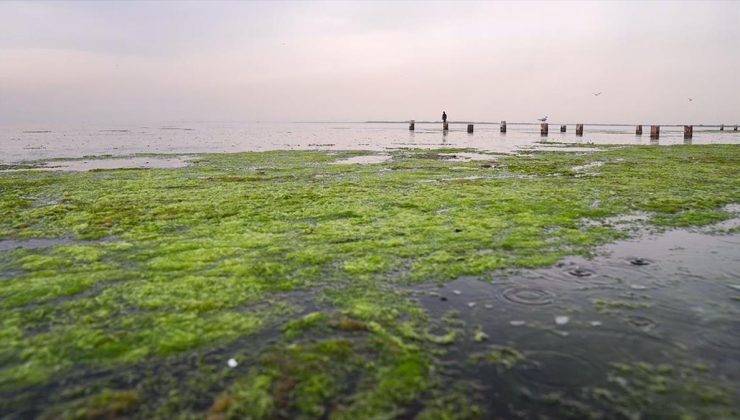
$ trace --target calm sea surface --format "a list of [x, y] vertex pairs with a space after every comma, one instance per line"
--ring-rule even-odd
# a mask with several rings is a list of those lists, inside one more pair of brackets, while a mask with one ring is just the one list
[[[649, 136], [650, 126], [643, 126], [643, 136], [635, 136], [633, 126], [614, 126], [586, 125], [583, 137], [575, 137], [575, 125], [568, 125], [566, 133], [559, 133], [559, 125], [551, 124], [549, 137], [541, 138], [538, 125], [509, 124], [507, 134], [499, 133], [499, 124], [476, 124], [474, 134], [467, 134], [465, 124], [450, 124], [450, 131], [444, 135], [439, 124], [416, 123], [416, 131], [410, 132], [406, 123], [207, 123], [200, 122], [141, 126], [0, 126], [0, 162], [7, 163], [65, 157], [71, 158], [92, 155], [128, 155], [138, 153], [186, 153], [316, 149], [333, 150], [384, 150], [400, 148], [470, 147], [493, 152], [515, 152], [522, 149], [542, 146], [542, 141], [593, 144], [657, 144]], [[693, 140], [684, 140], [682, 127], [663, 127], [658, 144], [662, 145], [690, 143], [697, 144], [724, 143], [740, 144], [740, 133], [727, 126], [723, 133], [715, 128], [694, 127]]]

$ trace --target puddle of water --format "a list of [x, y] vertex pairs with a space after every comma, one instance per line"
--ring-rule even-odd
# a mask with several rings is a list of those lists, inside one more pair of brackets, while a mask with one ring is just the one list
[[[466, 338], [474, 328], [479, 328], [491, 339], [482, 344], [469, 338], [458, 341], [443, 360], [455, 362], [449, 374], [475, 380], [486, 389], [490, 413], [525, 413], [525, 417], [549, 412], [531, 401], [523, 402], [522, 392], [531, 396], [559, 392], [577, 400], [584, 389], [599, 387], [618, 391], [619, 384], [609, 377], [609, 364], [642, 362], [674, 365], [682, 361], [705, 364], [717, 385], [728, 386], [736, 395], [740, 389], [740, 234], [712, 235], [699, 231], [676, 230], [653, 236], [619, 242], [603, 247], [599, 257], [589, 260], [578, 257], [566, 258], [553, 267], [502, 273], [492, 282], [471, 278], [462, 278], [442, 286], [421, 286], [416, 293], [421, 303], [434, 320], [451, 311], [457, 311], [466, 326]], [[471, 363], [460, 363], [492, 344], [511, 347], [525, 356], [524, 361], [508, 369]]]
[[571, 168], [573, 171], [580, 172], [586, 172], [590, 169], [596, 168], [604, 165], [604, 162], [598, 161], [594, 162], [592, 162], [588, 164], [576, 166], [574, 166]]
[[440, 153], [440, 157], [441, 156], [447, 157], [443, 160], [451, 162], [481, 161], [494, 161], [495, 157], [489, 154], [468, 152], [459, 152], [454, 154]]
[[540, 145], [535, 145], [528, 147], [522, 147], [521, 150], [547, 151], [570, 152], [586, 153], [599, 151], [600, 149], [596, 148], [554, 144], [544, 144]]
[[18, 240], [10, 239], [0, 240], [0, 252], [18, 249], [31, 249], [52, 247], [60, 245], [77, 244], [90, 244], [95, 243], [97, 244], [110, 242], [116, 239], [115, 235], [97, 240], [78, 240], [67, 237], [59, 238], [35, 239]]
[[47, 162], [45, 166], [33, 168], [33, 170], [56, 171], [79, 171], [81, 172], [93, 170], [133, 169], [175, 168], [186, 167], [189, 163], [189, 159], [181, 157], [168, 158], [156, 157], [134, 157], [130, 158], [94, 159], [86, 160], [55, 161]]
[[26, 249], [43, 248], [72, 243], [74, 241], [68, 238], [61, 238], [57, 239], [40, 239], [18, 240], [0, 240], [0, 251], [7, 251], [21, 248]]
[[380, 154], [376, 155], [369, 155], [357, 156], [349, 158], [338, 160], [330, 163], [335, 164], [372, 164], [383, 163], [389, 160], [392, 157], [389, 155]]

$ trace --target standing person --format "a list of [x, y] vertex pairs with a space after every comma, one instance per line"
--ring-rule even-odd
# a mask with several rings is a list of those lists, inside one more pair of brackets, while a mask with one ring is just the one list
[[447, 115], [445, 111], [443, 111], [442, 118], [443, 123], [445, 123], [447, 120]]

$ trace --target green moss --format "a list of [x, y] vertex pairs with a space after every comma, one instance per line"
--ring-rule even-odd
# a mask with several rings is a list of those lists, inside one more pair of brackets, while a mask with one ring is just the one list
[[733, 418], [740, 415], [740, 411], [732, 403], [732, 390], [721, 384], [705, 372], [697, 371], [694, 365], [678, 364], [674, 366], [666, 365], [654, 365], [642, 362], [619, 363], [613, 362], [610, 366], [610, 379], [625, 381], [630, 385], [610, 395], [616, 404], [634, 412], [641, 412], [648, 417], [665, 416], [675, 418]]
[[[102, 372], [99, 389], [143, 380], [132, 372], [138, 367], [203, 358], [203, 369], [183, 369], [180, 378], [160, 387], [165, 396], [141, 393], [131, 415], [174, 417], [182, 413], [201, 414], [191, 399], [201, 391], [214, 400], [214, 415], [261, 418], [280, 415], [355, 417], [406, 415], [421, 405], [443, 418], [457, 402], [442, 403], [434, 357], [468, 337], [459, 318], [431, 319], [411, 297], [406, 286], [420, 282], [444, 282], [465, 275], [481, 275], [501, 268], [546, 266], [566, 255], [587, 255], [597, 246], [625, 234], [598, 222], [623, 214], [643, 212], [659, 227], [702, 225], [731, 217], [721, 206], [740, 201], [740, 181], [736, 175], [740, 148], [730, 145], [608, 148], [591, 154], [534, 153], [530, 156], [498, 156], [496, 167], [483, 169], [475, 162], [445, 162], [440, 151], [397, 150], [389, 163], [374, 165], [328, 165], [332, 161], [358, 153], [278, 152], [203, 155], [190, 167], [169, 170], [103, 171], [84, 173], [9, 172], [0, 174], [0, 239], [55, 238], [70, 242], [53, 246], [0, 252], [0, 391], [8, 406], [27, 409], [24, 398], [37, 398], [60, 408], [71, 398], [57, 392], [68, 377], [80, 371], [82, 384], [98, 380], [89, 372]], [[257, 351], [275, 355], [223, 374], [224, 360], [212, 356], [226, 351], [254, 358]], [[515, 351], [495, 348], [475, 361], [510, 366], [524, 357]], [[642, 302], [595, 301], [595, 308], [604, 311], [640, 309]], [[605, 162], [594, 176], [582, 177], [569, 168], [597, 161]], [[484, 170], [485, 178], [461, 179], [470, 172]], [[483, 330], [475, 331], [472, 340], [483, 340]]]
[[315, 328], [323, 324], [329, 319], [328, 315], [321, 312], [312, 312], [299, 319], [291, 321], [283, 327], [284, 334], [289, 338], [301, 334], [310, 329]]
[[478, 353], [471, 356], [471, 361], [475, 363], [494, 364], [502, 366], [507, 369], [512, 367], [524, 359], [525, 357], [522, 353], [512, 348], [503, 346], [491, 345], [489, 350], [484, 353]]
[[89, 398], [74, 402], [65, 407], [60, 410], [51, 410], [44, 414], [41, 418], [96, 419], [122, 418], [134, 410], [140, 401], [140, 397], [137, 391], [129, 390], [111, 390], [107, 389], [102, 392]]
[[475, 331], [474, 334], [474, 341], [477, 342], [482, 342], [488, 340], [489, 336], [483, 331], [481, 326], [477, 326]]
[[446, 392], [441, 396], [433, 400], [420, 412], [416, 418], [420, 420], [468, 420], [485, 418], [483, 409], [472, 401], [468, 395], [469, 390], [461, 391]]
[[215, 400], [209, 411], [209, 418], [238, 419], [246, 418], [255, 419], [265, 419], [269, 418], [274, 408], [274, 403], [271, 391], [273, 384], [273, 379], [266, 375], [256, 375], [243, 382], [241, 382], [230, 388], [228, 394], [220, 396]]

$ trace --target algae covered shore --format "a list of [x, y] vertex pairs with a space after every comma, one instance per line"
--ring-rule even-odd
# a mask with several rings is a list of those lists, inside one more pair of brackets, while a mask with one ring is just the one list
[[[454, 288], [457, 281], [494, 283], [511, 280], [510, 273], [552, 267], [567, 256], [591, 257], [600, 245], [648, 232], [712, 225], [736, 217], [728, 205], [740, 203], [740, 148], [736, 145], [653, 147], [605, 147], [590, 153], [555, 151], [516, 156], [490, 155], [490, 159], [454, 161], [448, 156], [464, 150], [394, 150], [386, 162], [370, 164], [333, 164], [365, 152], [293, 151], [197, 155], [186, 168], [51, 173], [17, 168], [0, 174], [0, 416], [10, 418], [471, 418], [562, 417], [625, 418], [649, 417], [728, 418], [738, 415], [738, 379], [724, 374], [720, 355], [689, 353], [692, 337], [675, 338], [674, 353], [626, 354], [606, 361], [576, 383], [540, 389], [526, 384], [554, 354], [527, 352], [523, 340], [503, 340], [505, 329], [519, 324], [471, 321], [460, 308], [499, 310], [496, 303], [443, 306], [465, 292]], [[651, 302], [632, 295], [596, 290], [586, 304], [603, 317], [594, 327], [607, 323], [611, 316], [634, 319], [645, 334], [647, 323], [629, 311], [650, 310]], [[554, 323], [521, 319], [533, 333], [569, 340], [556, 330], [584, 311], [564, 306]], [[515, 283], [507, 292], [513, 300], [559, 304], [556, 296], [545, 290], [517, 291]], [[730, 298], [716, 302], [719, 312], [735, 314], [740, 301]], [[737, 336], [728, 331], [728, 351], [738, 351]], [[574, 266], [574, 277], [588, 277], [591, 272]], [[628, 230], [618, 221], [636, 217]], [[729, 227], [724, 235], [738, 234], [738, 227]]]

